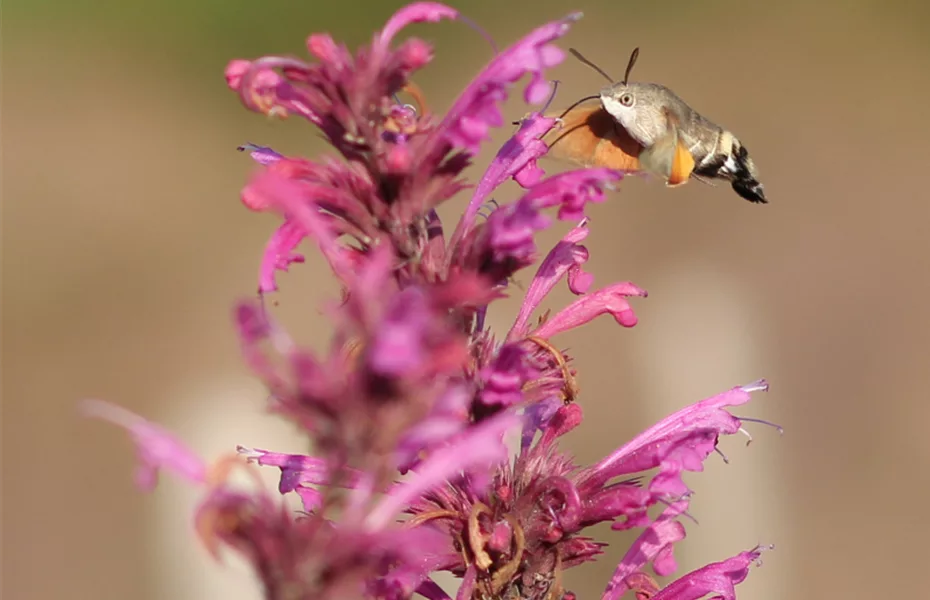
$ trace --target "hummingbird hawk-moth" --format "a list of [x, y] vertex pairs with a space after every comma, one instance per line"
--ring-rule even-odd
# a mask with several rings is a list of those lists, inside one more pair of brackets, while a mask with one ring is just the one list
[[638, 47], [631, 54], [623, 80], [616, 82], [602, 70], [573, 49], [571, 54], [612, 82], [596, 95], [583, 98], [561, 113], [554, 113], [545, 115], [559, 118], [562, 124], [542, 137], [549, 148], [548, 156], [586, 166], [598, 166], [630, 171], [646, 171], [661, 176], [669, 186], [683, 185], [692, 177], [709, 183], [713, 180], [727, 180], [739, 196], [753, 203], [767, 203], [755, 166], [746, 148], [734, 134], [701, 115], [667, 87], [653, 83], [629, 82], [630, 74], [639, 54]]

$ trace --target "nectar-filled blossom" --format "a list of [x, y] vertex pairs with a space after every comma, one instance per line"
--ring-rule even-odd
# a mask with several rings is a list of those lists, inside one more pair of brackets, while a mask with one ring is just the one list
[[[308, 36], [309, 60], [276, 56], [229, 62], [225, 81], [249, 110], [276, 117], [300, 116], [325, 137], [331, 148], [325, 155], [306, 159], [252, 143], [241, 146], [257, 164], [240, 197], [247, 209], [277, 215], [280, 222], [257, 261], [259, 299], [239, 302], [232, 313], [246, 363], [268, 388], [270, 410], [307, 432], [312, 454], [296, 455], [243, 445], [212, 463], [197, 457], [170, 433], [121, 408], [97, 400], [86, 404], [87, 413], [124, 427], [137, 445], [139, 485], [149, 490], [165, 469], [200, 487], [204, 496], [195, 516], [195, 531], [209, 553], [238, 552], [252, 564], [269, 600], [367, 598], [397, 600], [450, 598], [434, 579], [442, 571], [458, 578], [456, 598], [551, 600], [576, 597], [565, 586], [565, 570], [600, 558], [611, 536], [594, 537], [590, 527], [603, 523], [639, 534], [603, 586], [602, 599], [695, 600], [706, 596], [730, 600], [764, 549], [757, 546], [678, 577], [673, 548], [683, 540], [691, 492], [684, 474], [700, 471], [721, 437], [743, 432], [744, 419], [730, 412], [769, 386], [760, 380], [681, 408], [592, 464], [579, 464], [561, 443], [568, 432], [585, 427], [576, 363], [560, 347], [560, 334], [609, 317], [622, 329], [637, 325], [634, 306], [647, 292], [629, 281], [598, 286], [585, 268], [591, 257], [582, 242], [591, 234], [587, 205], [608, 200], [625, 173], [596, 167], [549, 175], [537, 163], [548, 151], [541, 137], [561, 122], [531, 111], [474, 183], [463, 174], [495, 129], [510, 121], [500, 106], [518, 88], [527, 103], [539, 107], [552, 99], [547, 71], [565, 58], [557, 42], [581, 16], [577, 13], [541, 26], [492, 56], [445, 112], [432, 112], [413, 80], [432, 59], [433, 45], [416, 38], [396, 39], [407, 24], [451, 19], [470, 23], [457, 10], [438, 3], [418, 2], [399, 10], [364, 47], [352, 51], [327, 33]], [[278, 292], [278, 278], [298, 276], [307, 250], [317, 249], [342, 287], [342, 295], [324, 308], [333, 333], [322, 351], [313, 351], [290, 337], [263, 299]], [[524, 299], [508, 331], [490, 331], [485, 316], [496, 299], [519, 292]], [[278, 490], [231, 485], [229, 473], [266, 467], [280, 470]], [[442, 223], [435, 208], [464, 193], [469, 202], [455, 224]], [[538, 313], [555, 286], [564, 284], [577, 298], [564, 308]], [[539, 251], [537, 233], [558, 226], [565, 234], [552, 249]], [[511, 180], [522, 189], [514, 202], [500, 203], [493, 194]], [[520, 293], [510, 282], [535, 265], [529, 284]], [[291, 510], [280, 495], [298, 497], [303, 510]]]

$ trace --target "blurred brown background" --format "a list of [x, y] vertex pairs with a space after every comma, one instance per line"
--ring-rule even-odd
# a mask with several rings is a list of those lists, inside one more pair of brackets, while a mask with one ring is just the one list
[[[725, 184], [712, 188], [695, 183], [676, 191], [635, 179], [592, 212], [591, 267], [599, 284], [627, 278], [650, 290], [650, 298], [635, 302], [641, 322], [627, 331], [604, 319], [560, 340], [576, 355], [588, 423], [570, 440], [584, 463], [595, 460], [659, 417], [702, 397], [765, 376], [773, 388], [736, 413], [779, 422], [787, 433], [749, 425], [756, 441], [747, 449], [737, 437], [723, 441], [730, 465], [712, 456], [705, 472], [687, 478], [697, 491], [688, 538], [677, 553], [687, 570], [764, 542], [778, 546], [739, 590], [741, 599], [925, 597], [926, 497], [930, 494], [929, 369], [930, 205], [923, 179], [930, 136], [930, 9], [906, 1], [750, 2], [510, 1], [454, 2], [505, 46], [537, 24], [579, 9], [587, 15], [566, 39], [614, 75], [621, 73], [632, 46], [643, 47], [635, 79], [661, 81], [744, 140], [760, 168], [771, 204], [759, 207], [740, 200]], [[225, 568], [211, 563], [190, 536], [191, 491], [170, 477], [149, 497], [131, 486], [131, 446], [117, 429], [76, 417], [76, 401], [87, 396], [113, 400], [169, 426], [209, 457], [241, 444], [296, 451], [304, 445], [290, 426], [260, 413], [264, 392], [241, 364], [229, 317], [231, 302], [254, 291], [259, 256], [276, 221], [247, 212], [236, 196], [254, 165], [234, 148], [245, 140], [312, 157], [322, 149], [311, 127], [300, 121], [272, 122], [245, 110], [223, 84], [223, 66], [232, 58], [284, 52], [302, 55], [306, 34], [327, 30], [354, 46], [366, 41], [400, 3], [394, 0], [151, 2], [19, 0], [3, 6], [3, 596], [18, 600], [259, 598], [252, 576], [232, 559]], [[437, 43], [437, 61], [418, 80], [435, 107], [444, 108], [491, 54], [485, 43], [461, 23], [413, 27], [412, 31]], [[307, 264], [282, 277], [281, 311], [307, 344], [320, 344], [328, 329], [316, 307], [335, 291], [311, 249]], [[567, 584], [584, 599], [597, 597], [630, 538], [603, 531], [602, 538], [615, 543], [604, 561], [572, 571]], [[599, 89], [599, 76], [570, 59], [550, 75], [562, 80], [559, 105]], [[490, 324], [505, 329], [514, 313], [498, 309]], [[516, 96], [507, 111], [516, 119], [526, 111]], [[442, 212], [450, 219], [466, 202], [464, 195]], [[548, 306], [559, 307], [570, 298], [561, 288]], [[490, 144], [479, 166], [497, 149]], [[511, 183], [500, 200], [514, 197]]]

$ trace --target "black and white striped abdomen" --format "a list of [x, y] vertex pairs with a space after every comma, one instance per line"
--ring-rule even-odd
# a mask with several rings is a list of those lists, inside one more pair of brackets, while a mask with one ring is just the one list
[[696, 163], [693, 173], [700, 176], [730, 181], [735, 192], [745, 199], [755, 203], [767, 203], [764, 193], [763, 185], [758, 181], [756, 168], [746, 149], [738, 139], [730, 131], [721, 130], [712, 151], [700, 156], [693, 152]]

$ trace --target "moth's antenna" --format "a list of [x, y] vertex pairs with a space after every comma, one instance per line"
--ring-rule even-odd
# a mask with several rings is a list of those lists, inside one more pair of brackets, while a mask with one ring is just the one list
[[574, 48], [569, 48], [569, 52], [577, 59], [584, 64], [590, 67], [604, 77], [608, 82], [613, 83], [616, 81], [607, 74], [607, 73], [594, 63], [583, 56], [579, 51]]
[[624, 78], [622, 82], [625, 86], [628, 83], [630, 74], [632, 69], [635, 64], [639, 54], [639, 47], [636, 47], [632, 52], [626, 69]]

